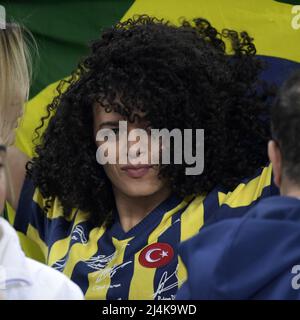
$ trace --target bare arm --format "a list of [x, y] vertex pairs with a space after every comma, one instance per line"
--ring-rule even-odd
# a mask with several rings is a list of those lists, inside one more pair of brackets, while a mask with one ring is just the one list
[[6, 165], [7, 167], [7, 176], [8, 174], [7, 181], [8, 186], [7, 189], [7, 200], [14, 209], [15, 211], [17, 208], [21, 191], [25, 177], [26, 171], [25, 167], [29, 159], [25, 154], [15, 147], [10, 147], [8, 148]]

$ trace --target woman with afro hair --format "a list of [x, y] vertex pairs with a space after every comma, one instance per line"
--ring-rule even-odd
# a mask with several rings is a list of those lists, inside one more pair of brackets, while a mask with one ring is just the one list
[[[277, 192], [272, 186], [271, 168], [267, 161], [266, 146], [269, 136], [268, 112], [270, 99], [266, 87], [258, 82], [263, 65], [256, 56], [256, 48], [247, 32], [240, 33], [230, 30], [217, 31], [207, 20], [200, 18], [175, 26], [166, 21], [142, 15], [117, 24], [103, 32], [100, 38], [92, 44], [90, 54], [82, 61], [69, 79], [61, 82], [58, 88], [59, 94], [47, 108], [48, 112], [35, 132], [41, 137], [34, 156], [28, 163], [25, 175], [24, 163], [29, 159], [12, 154], [10, 164], [15, 172], [14, 190], [16, 201], [12, 203], [17, 210], [13, 226], [36, 242], [42, 250], [47, 264], [61, 271], [78, 284], [88, 299], [174, 299], [177, 291], [186, 278], [186, 269], [176, 251], [179, 243], [197, 234], [204, 225], [220, 219], [242, 215], [261, 198]], [[185, 170], [190, 166], [187, 162], [142, 166], [115, 164], [100, 165], [96, 159], [97, 148], [102, 144], [95, 138], [99, 129], [111, 129], [118, 135], [119, 121], [128, 121], [128, 132], [134, 129], [204, 129], [204, 172], [200, 175], [186, 175]], [[193, 154], [196, 147], [193, 143]]]

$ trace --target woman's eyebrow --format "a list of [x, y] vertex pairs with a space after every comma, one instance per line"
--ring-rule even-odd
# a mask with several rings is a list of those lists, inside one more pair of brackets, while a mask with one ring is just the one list
[[105, 126], [119, 126], [119, 121], [108, 121], [100, 123], [99, 128], [100, 129]]

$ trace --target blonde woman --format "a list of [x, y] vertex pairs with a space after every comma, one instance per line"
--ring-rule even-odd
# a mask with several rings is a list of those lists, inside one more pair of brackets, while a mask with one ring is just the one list
[[[26, 258], [20, 247], [17, 235], [13, 228], [0, 216], [0, 299], [82, 299], [83, 296], [79, 288], [62, 274], [59, 272], [30, 259]], [[14, 129], [17, 125], [18, 119], [21, 116], [23, 105], [28, 96], [30, 80], [30, 66], [28, 66], [28, 50], [24, 41], [21, 28], [15, 24], [7, 24], [5, 29], [0, 29], [0, 212], [3, 212], [7, 191], [13, 190], [9, 186], [10, 180], [7, 173], [5, 162], [7, 146], [11, 145], [14, 141]], [[14, 195], [10, 192], [8, 192], [13, 199]]]

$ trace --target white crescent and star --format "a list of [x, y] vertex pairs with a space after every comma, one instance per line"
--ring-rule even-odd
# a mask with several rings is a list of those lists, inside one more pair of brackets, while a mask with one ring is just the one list
[[[145, 254], [145, 258], [147, 262], [152, 263], [160, 261], [161, 259], [168, 256], [168, 252], [164, 250], [163, 250], [160, 248], [153, 248], [155, 249], [151, 249]], [[160, 255], [161, 257], [156, 259], [152, 259], [151, 256], [152, 253], [157, 251], [162, 251]]]

